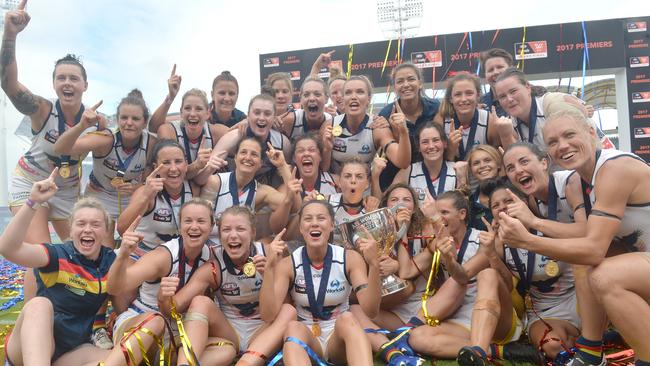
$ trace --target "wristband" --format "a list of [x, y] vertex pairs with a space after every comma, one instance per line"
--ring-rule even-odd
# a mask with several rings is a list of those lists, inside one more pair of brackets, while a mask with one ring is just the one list
[[30, 198], [28, 198], [25, 203], [26, 206], [35, 211], [39, 209], [41, 205], [41, 204], [38, 203]]

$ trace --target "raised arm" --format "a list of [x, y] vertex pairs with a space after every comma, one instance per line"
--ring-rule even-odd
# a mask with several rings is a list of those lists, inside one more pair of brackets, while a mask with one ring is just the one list
[[332, 55], [335, 53], [335, 49], [326, 53], [324, 53], [320, 54], [313, 64], [310, 72], [310, 76], [313, 77], [318, 77], [319, 72], [322, 68], [326, 68], [330, 65]]
[[116, 225], [118, 232], [121, 235], [126, 232], [131, 223], [139, 216], [144, 215], [150, 206], [152, 205], [156, 195], [164, 189], [164, 178], [158, 178], [157, 174], [164, 165], [160, 164], [152, 171], [146, 179], [145, 184], [137, 189], [132, 196], [128, 206], [120, 215]]
[[165, 277], [161, 278], [161, 283], [158, 294], [158, 304], [160, 309], [163, 314], [167, 315], [171, 315], [171, 304], [173, 300], [178, 313], [185, 313], [194, 297], [204, 294], [208, 287], [215, 289], [219, 287], [221, 273], [219, 269], [213, 272], [213, 267], [218, 265], [214, 262], [208, 262], [201, 265], [187, 283], [176, 293], [179, 282], [179, 277]]
[[48, 264], [49, 258], [47, 254], [40, 245], [35, 245], [24, 242], [25, 237], [31, 222], [39, 206], [47, 201], [57, 192], [58, 188], [54, 182], [54, 178], [58, 173], [58, 168], [55, 168], [47, 179], [34, 183], [27, 203], [23, 205], [12, 219], [0, 237], [0, 255], [12, 262], [25, 267], [36, 268], [42, 267]]
[[18, 81], [18, 71], [15, 53], [17, 35], [26, 27], [30, 20], [30, 16], [25, 10], [27, 0], [22, 0], [15, 11], [10, 11], [5, 14], [4, 31], [0, 53], [0, 74], [1, 86], [3, 90], [9, 98], [15, 108], [21, 113], [30, 117], [31, 121], [32, 130], [36, 131], [40, 130], [52, 106], [51, 102], [37, 95], [32, 94], [25, 86]]
[[80, 122], [67, 130], [58, 138], [54, 146], [55, 153], [62, 155], [73, 155], [78, 156], [85, 155], [91, 151], [95, 154], [102, 156], [106, 155], [112, 147], [113, 141], [113, 135], [109, 133], [93, 133], [80, 138], [81, 134], [87, 129], [97, 125], [99, 130], [103, 130], [107, 127], [108, 123], [105, 117], [95, 111], [102, 105], [102, 100], [91, 108], [84, 110]]
[[162, 103], [155, 111], [151, 116], [149, 123], [149, 131], [153, 133], [157, 133], [159, 127], [165, 123], [167, 115], [172, 104], [180, 88], [181, 83], [182, 79], [180, 75], [176, 75], [176, 64], [174, 64], [170, 77], [168, 80], [168, 94], [165, 99]]
[[269, 245], [267, 253], [266, 267], [263, 276], [262, 287], [260, 291], [260, 314], [262, 319], [267, 322], [272, 322], [278, 314], [289, 289], [289, 285], [293, 275], [292, 262], [291, 257], [282, 258], [286, 245], [282, 238], [287, 229], [280, 232]]
[[[397, 167], [401, 169], [407, 168], [411, 162], [411, 146], [409, 134], [406, 124], [406, 118], [399, 107], [399, 103], [395, 103], [395, 112], [391, 114], [389, 120], [391, 127], [390, 129], [381, 128], [379, 129], [373, 129], [373, 136], [375, 141], [375, 145], [385, 149], [386, 157]], [[393, 133], [397, 133], [397, 143], [395, 141]]]

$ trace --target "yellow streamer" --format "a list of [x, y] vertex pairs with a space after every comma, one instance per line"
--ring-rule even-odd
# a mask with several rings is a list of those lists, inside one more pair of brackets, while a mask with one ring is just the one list
[[171, 306], [171, 314], [172, 318], [176, 321], [182, 346], [183, 351], [188, 362], [190, 366], [198, 366], [198, 361], [194, 352], [193, 351], [189, 338], [186, 333], [183, 325], [181, 316], [177, 313], [175, 304], [172, 299]]
[[425, 291], [422, 295], [422, 308], [426, 324], [430, 326], [438, 326], [440, 323], [439, 319], [429, 316], [427, 306], [426, 307], [428, 298], [434, 295], [436, 289], [432, 287], [434, 278], [438, 276], [437, 275], [439, 270], [440, 262], [440, 251], [436, 250], [433, 255], [432, 264]]
[[[381, 76], [383, 76], [387, 63], [388, 57], [390, 52], [392, 41], [392, 39], [390, 39], [388, 44], [385, 56], [384, 62], [382, 67]], [[389, 83], [390, 85], [390, 82]]]
[[520, 53], [520, 57], [521, 59], [518, 63], [517, 68], [519, 68], [523, 73], [524, 69], [524, 64], [525, 60], [524, 56], [525, 54], [524, 49], [525, 51], [526, 30], [526, 26], [523, 27], [522, 45]]
[[347, 73], [346, 77], [349, 78], [351, 74], [352, 68], [352, 63], [354, 51], [354, 44], [350, 44], [349, 47], [348, 64]]

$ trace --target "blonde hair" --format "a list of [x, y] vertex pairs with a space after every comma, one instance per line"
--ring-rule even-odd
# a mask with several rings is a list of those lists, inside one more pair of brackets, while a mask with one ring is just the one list
[[204, 91], [197, 88], [193, 88], [185, 92], [185, 93], [182, 98], [181, 109], [184, 104], [187, 97], [191, 96], [195, 96], [200, 98], [206, 108], [208, 108], [209, 104], [207, 96], [205, 92]]
[[602, 147], [601, 141], [595, 136], [594, 126], [585, 115], [583, 111], [576, 105], [565, 102], [558, 102], [552, 104], [552, 113], [547, 117], [545, 127], [551, 122], [556, 119], [567, 118], [573, 120], [581, 128], [591, 136], [590, 141], [593, 147], [597, 149]]
[[248, 220], [252, 230], [255, 231], [256, 225], [256, 218], [254, 213], [249, 207], [245, 206], [230, 206], [220, 213], [216, 224], [219, 231], [224, 216], [228, 215], [237, 216], [243, 216]]
[[202, 206], [208, 209], [211, 224], [214, 225], [215, 220], [214, 219], [213, 210], [214, 210], [213, 206], [211, 202], [205, 199], [197, 197], [193, 197], [193, 198], [185, 202], [181, 207], [179, 211], [179, 221], [182, 221], [183, 213], [184, 209], [188, 206], [193, 205]]
[[284, 81], [287, 85], [289, 89], [291, 97], [292, 96], [293, 96], [294, 89], [293, 88], [293, 84], [289, 76], [290, 75], [285, 72], [277, 72], [268, 76], [266, 83], [267, 86], [272, 87], [275, 82], [278, 81]]
[[484, 152], [490, 156], [494, 160], [497, 165], [498, 169], [499, 169], [498, 176], [502, 175], [504, 170], [503, 167], [503, 158], [501, 153], [496, 149], [490, 145], [482, 144], [473, 147], [467, 155], [466, 160], [471, 169], [471, 164], [472, 158], [475, 153], [480, 151]]
[[110, 226], [111, 220], [111, 216], [100, 201], [92, 197], [83, 197], [74, 204], [69, 220], [71, 225], [73, 221], [77, 212], [82, 209], [87, 208], [95, 209], [101, 212], [104, 217], [104, 223], [107, 230]]

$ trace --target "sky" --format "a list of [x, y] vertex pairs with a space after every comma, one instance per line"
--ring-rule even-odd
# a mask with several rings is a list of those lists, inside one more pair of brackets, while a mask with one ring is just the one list
[[[223, 70], [229, 70], [239, 80], [240, 90], [238, 108], [245, 110], [249, 98], [259, 91], [259, 54], [264, 53], [374, 41], [385, 39], [377, 20], [375, 0], [326, 0], [220, 1], [196, 0], [185, 1], [149, 0], [128, 1], [124, 0], [28, 0], [27, 9], [32, 21], [18, 37], [16, 50], [20, 81], [34, 93], [47, 98], [55, 97], [50, 80], [54, 61], [68, 53], [80, 54], [89, 76], [89, 86], [83, 102], [92, 105], [101, 99], [105, 102], [99, 111], [112, 115], [120, 99], [135, 87], [140, 89], [152, 111], [162, 102], [167, 92], [166, 82], [173, 64], [177, 63], [177, 73], [182, 76], [181, 93], [194, 86], [209, 92], [213, 78]], [[578, 21], [649, 15], [647, 0], [604, 0], [578, 1], [556, 0], [429, 1], [423, 0], [423, 16], [417, 36], [421, 36]], [[7, 144], [7, 169], [12, 170], [18, 158], [29, 145], [11, 138]], [[22, 117], [9, 105], [0, 124], [9, 134], [13, 132]], [[179, 110], [180, 94], [171, 110]]]

